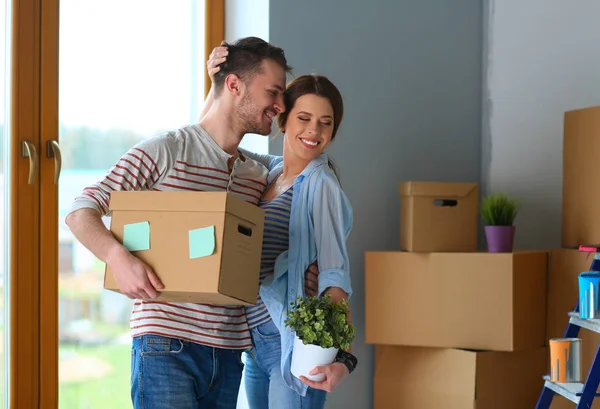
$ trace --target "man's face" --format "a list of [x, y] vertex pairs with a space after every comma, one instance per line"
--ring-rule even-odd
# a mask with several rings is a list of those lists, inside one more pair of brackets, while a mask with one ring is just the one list
[[262, 72], [257, 73], [247, 82], [242, 96], [236, 109], [244, 133], [252, 133], [264, 135], [270, 135], [273, 119], [278, 113], [286, 111], [283, 100], [283, 92], [285, 88], [285, 71], [279, 64], [272, 60], [268, 59], [262, 61]]

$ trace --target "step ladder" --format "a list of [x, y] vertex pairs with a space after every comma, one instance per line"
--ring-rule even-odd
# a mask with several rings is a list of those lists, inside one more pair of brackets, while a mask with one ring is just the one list
[[[593, 362], [584, 383], [559, 383], [551, 382], [549, 375], [544, 376], [545, 383], [535, 409], [548, 409], [552, 402], [553, 397], [557, 393], [576, 404], [576, 409], [590, 409], [595, 397], [600, 397], [600, 393], [596, 392], [600, 383], [600, 345], [599, 345]], [[577, 301], [575, 308], [572, 312], [568, 313], [569, 317], [569, 323], [564, 335], [565, 338], [577, 338], [581, 328], [600, 333], [600, 319], [583, 319], [579, 318], [579, 301]], [[583, 252], [594, 253], [594, 258], [592, 261], [589, 271], [600, 271], [600, 248], [596, 247], [591, 247], [583, 246], [578, 249]]]

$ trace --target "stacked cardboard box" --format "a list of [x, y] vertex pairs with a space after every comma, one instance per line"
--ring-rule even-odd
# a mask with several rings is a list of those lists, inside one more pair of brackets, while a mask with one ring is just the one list
[[478, 185], [472, 184], [406, 182], [401, 185], [401, 250], [396, 252], [367, 252], [365, 273], [366, 293], [366, 342], [376, 345], [374, 400], [375, 409], [420, 409], [447, 408], [452, 409], [533, 408], [543, 385], [542, 376], [547, 372], [548, 352], [546, 345], [546, 297], [548, 253], [543, 251], [494, 254], [477, 251]]
[[564, 118], [563, 169], [562, 248], [576, 248], [580, 245], [600, 245], [600, 214], [599, 207], [600, 191], [597, 187], [596, 175], [593, 169], [597, 162], [600, 152], [600, 107], [593, 107], [566, 112]]
[[[550, 251], [550, 263], [548, 296], [547, 339], [563, 336], [568, 323], [567, 312], [573, 309], [578, 299], [578, 276], [581, 272], [588, 271], [592, 260], [592, 254], [577, 251], [580, 245], [598, 246], [600, 242], [600, 213], [598, 205], [600, 194], [590, 177], [590, 165], [595, 163], [600, 153], [600, 107], [592, 107], [565, 112], [564, 117], [563, 168], [562, 248]], [[600, 334], [582, 329], [578, 335], [582, 340], [581, 363], [582, 382], [587, 375], [600, 341]], [[556, 394], [553, 400], [551, 409], [563, 409], [574, 408], [575, 404]], [[600, 408], [600, 404], [596, 399], [591, 408]]]

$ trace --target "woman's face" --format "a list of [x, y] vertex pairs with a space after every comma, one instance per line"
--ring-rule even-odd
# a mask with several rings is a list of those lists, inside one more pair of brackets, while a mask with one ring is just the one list
[[308, 162], [320, 155], [324, 150], [331, 140], [334, 126], [333, 109], [328, 99], [312, 94], [307, 94], [298, 98], [289, 113], [283, 130], [285, 133], [285, 149], [289, 155]]

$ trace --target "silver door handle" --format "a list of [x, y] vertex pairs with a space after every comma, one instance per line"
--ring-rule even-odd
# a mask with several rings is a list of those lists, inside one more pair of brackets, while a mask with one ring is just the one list
[[58, 184], [62, 166], [62, 157], [60, 148], [58, 142], [54, 140], [49, 140], [51, 141], [47, 141], [46, 154], [47, 158], [54, 158], [55, 162], [54, 180], [54, 184]]
[[38, 159], [37, 152], [35, 146], [32, 142], [28, 141], [22, 141], [22, 149], [21, 156], [24, 158], [29, 158], [29, 167], [28, 184], [34, 184], [37, 167]]

